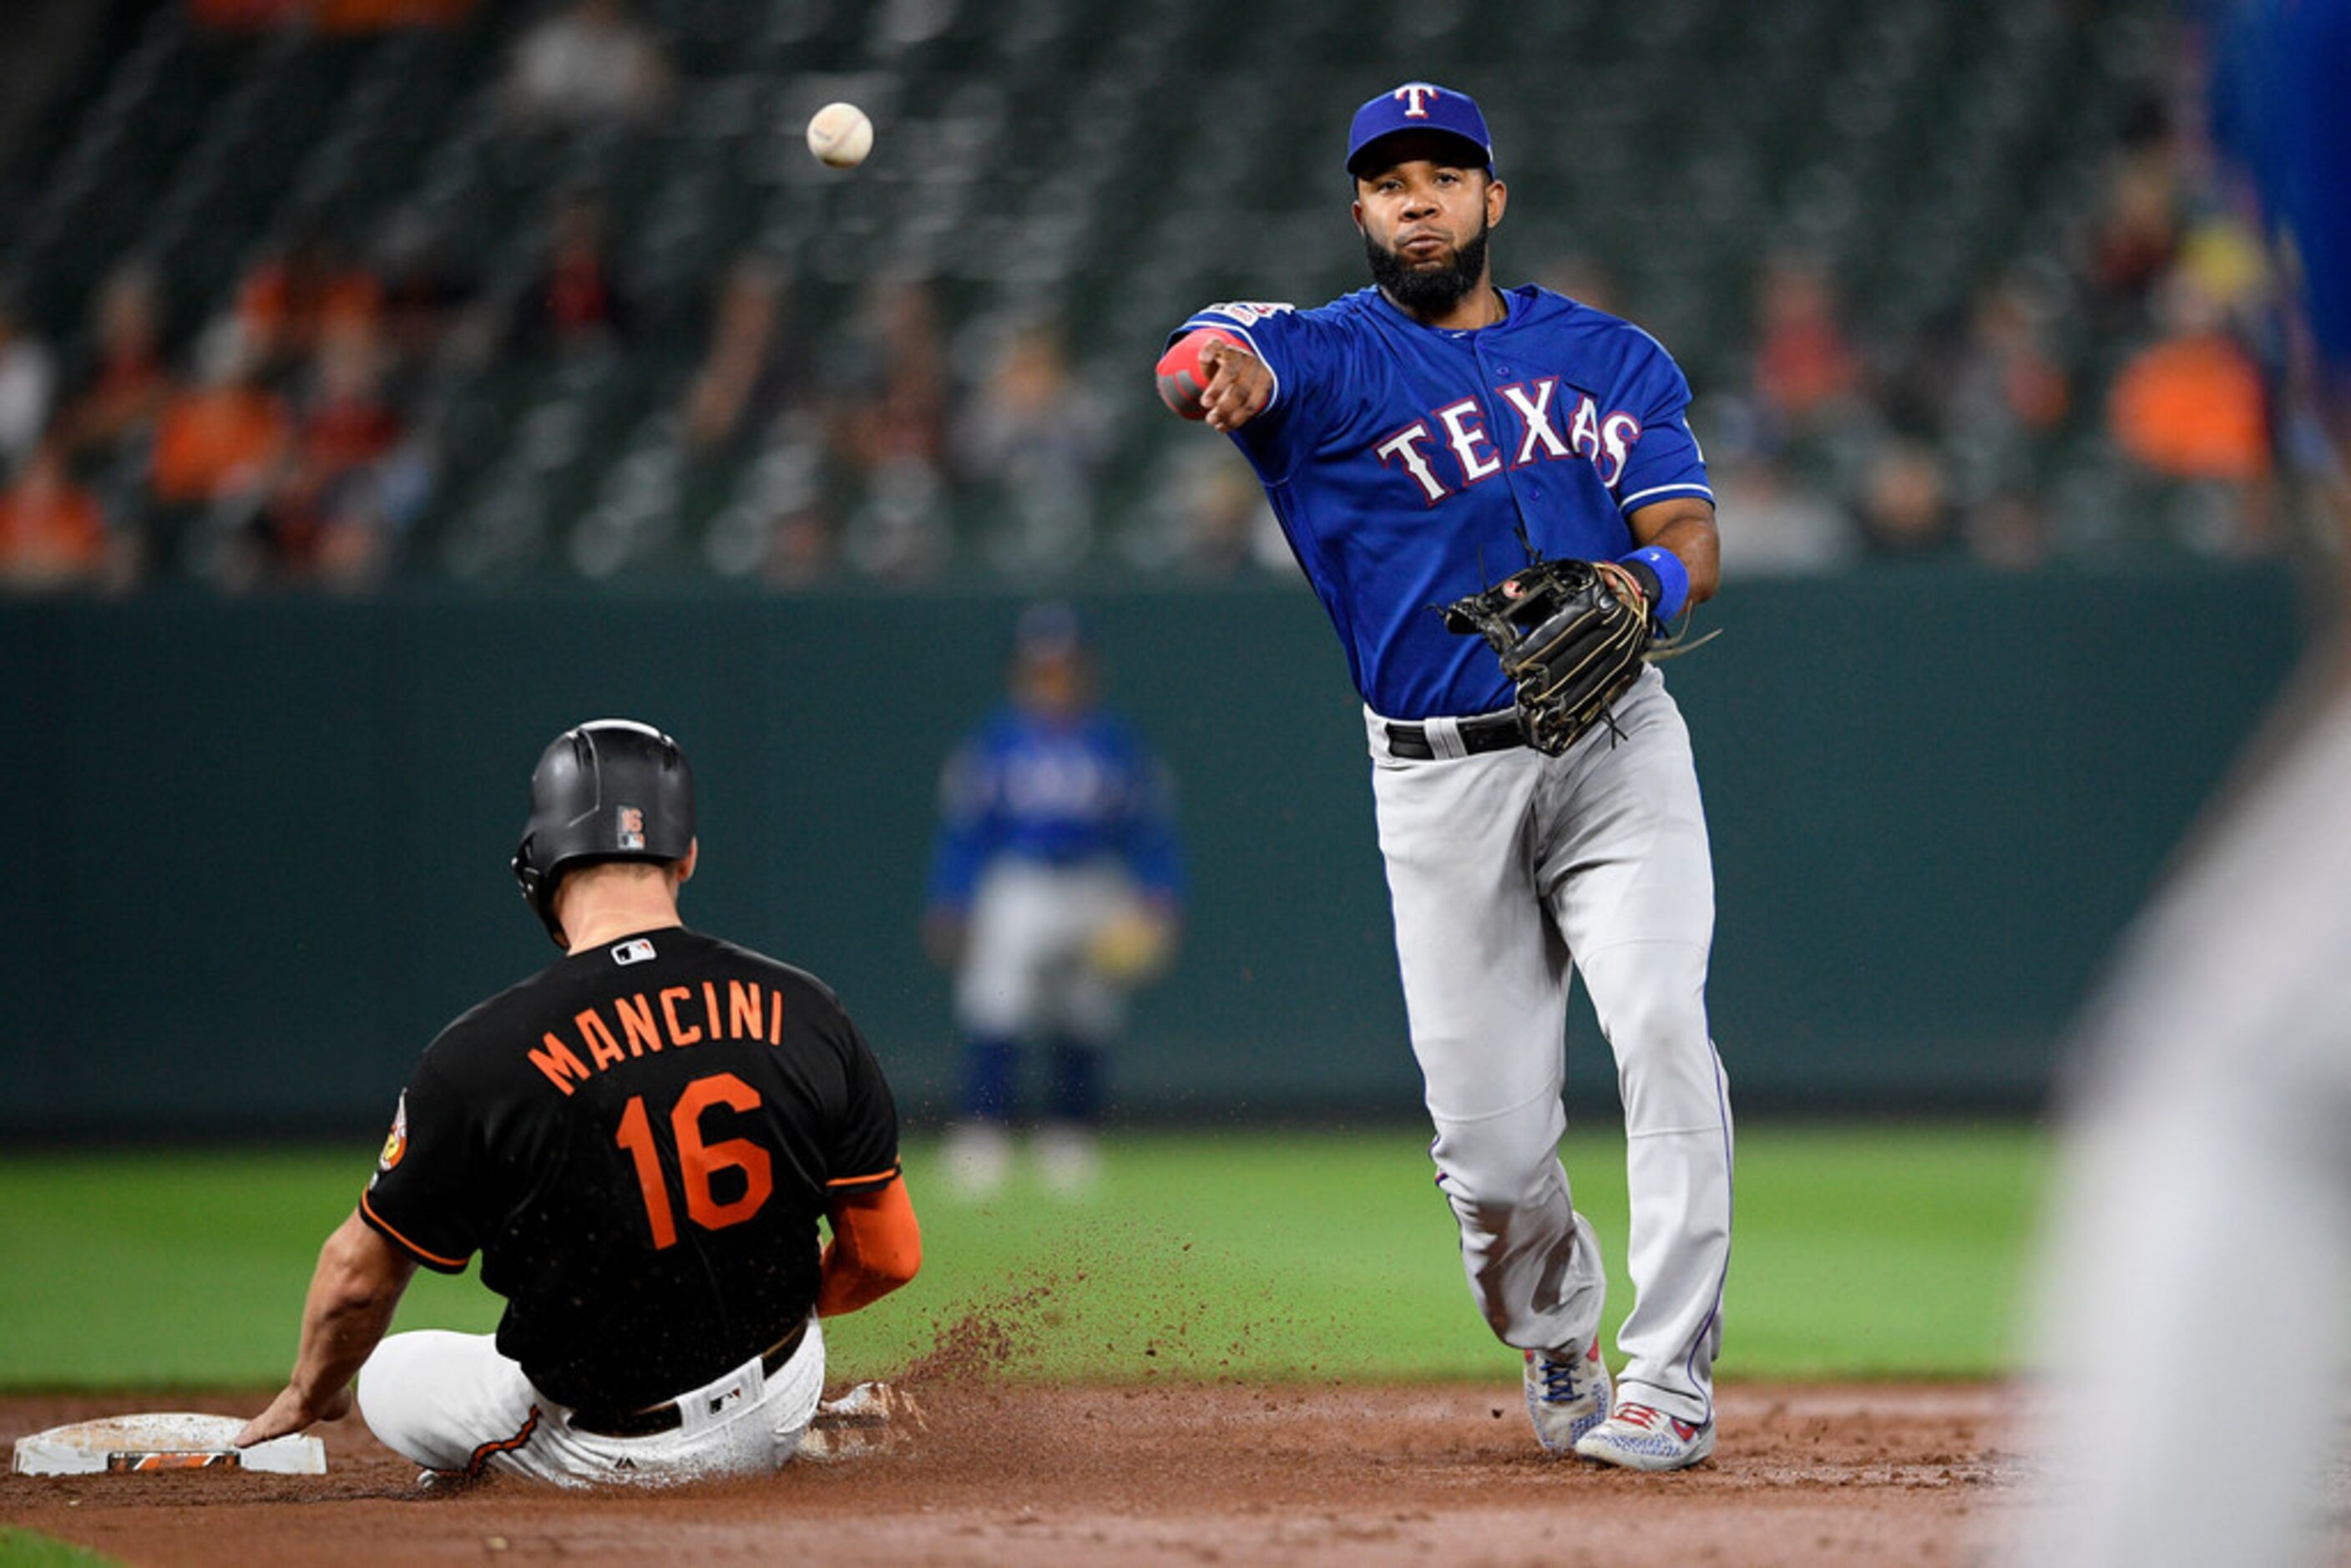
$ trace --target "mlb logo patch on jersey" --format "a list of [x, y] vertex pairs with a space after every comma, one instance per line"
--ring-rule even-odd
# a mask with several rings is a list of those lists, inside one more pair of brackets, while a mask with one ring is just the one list
[[611, 950], [611, 956], [616, 965], [628, 966], [652, 960], [655, 956], [654, 946], [648, 938], [639, 937], [617, 946]]
[[1295, 305], [1283, 302], [1262, 302], [1231, 301], [1208, 306], [1202, 314], [1215, 313], [1226, 316], [1247, 327], [1276, 315], [1295, 311]]

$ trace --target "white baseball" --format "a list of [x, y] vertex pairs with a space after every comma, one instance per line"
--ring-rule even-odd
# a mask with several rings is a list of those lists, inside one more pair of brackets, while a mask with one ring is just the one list
[[861, 164], [870, 153], [873, 141], [873, 127], [868, 116], [853, 104], [835, 101], [819, 110], [808, 125], [806, 138], [810, 151], [820, 162], [835, 168], [851, 168]]

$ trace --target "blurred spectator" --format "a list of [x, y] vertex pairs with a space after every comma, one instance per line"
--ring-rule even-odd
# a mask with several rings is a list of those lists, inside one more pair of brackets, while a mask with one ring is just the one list
[[477, 0], [314, 0], [313, 25], [323, 33], [360, 33], [413, 26], [454, 27], [465, 19], [474, 9]]
[[2116, 313], [2141, 306], [2170, 266], [2178, 251], [2184, 203], [2179, 141], [2168, 115], [2160, 103], [2149, 100], [2135, 106], [2122, 130], [2122, 145], [2110, 173], [2103, 204], [2088, 235], [2087, 277], [2110, 327], [2118, 324]]
[[151, 470], [153, 496], [167, 505], [181, 506], [208, 502], [258, 489], [293, 442], [293, 424], [283, 401], [263, 385], [260, 361], [233, 321], [215, 326], [200, 350], [197, 385], [174, 395], [165, 406], [158, 431]]
[[476, 0], [187, 0], [191, 13], [198, 24], [224, 30], [257, 31], [281, 27], [307, 26], [324, 32], [360, 33], [409, 26], [454, 26], [472, 11]]
[[447, 350], [461, 361], [476, 361], [489, 351], [475, 308], [480, 293], [475, 278], [451, 256], [445, 234], [413, 210], [402, 209], [387, 223], [377, 248], [384, 340], [398, 366], [412, 370], [429, 367]]
[[839, 528], [832, 517], [818, 506], [808, 504], [781, 510], [769, 526], [762, 568], [764, 580], [772, 586], [784, 589], [803, 588], [823, 582], [836, 571], [840, 551]]
[[386, 535], [376, 516], [364, 503], [367, 492], [360, 475], [350, 475], [338, 483], [315, 465], [297, 462], [281, 469], [224, 553], [217, 573], [222, 586], [235, 591], [270, 587], [319, 587], [348, 592], [374, 586], [389, 560]]
[[1853, 519], [1829, 498], [1792, 478], [1771, 454], [1733, 445], [1715, 451], [1708, 471], [1719, 510], [1728, 525], [1722, 530], [1722, 571], [1730, 578], [1813, 574], [1842, 570], [1858, 558], [1860, 543]]
[[944, 455], [949, 392], [935, 301], [928, 285], [919, 280], [873, 283], [848, 335], [838, 342], [841, 361], [832, 383], [843, 389], [838, 421], [838, 447], [853, 468], [867, 472], [901, 458], [935, 466]]
[[53, 439], [38, 444], [0, 497], [0, 588], [26, 591], [59, 590], [94, 581], [107, 565], [109, 551], [108, 526], [98, 502], [72, 481], [63, 443]]
[[1289, 575], [1296, 563], [1255, 476], [1240, 455], [1223, 444], [1180, 442], [1164, 445], [1134, 512], [1119, 540], [1120, 554], [1130, 563], [1144, 570], [1173, 570], [1195, 576], [1226, 580], [1259, 570]]
[[690, 450], [705, 454], [728, 444], [745, 434], [761, 434], [801, 397], [802, 361], [786, 329], [786, 298], [782, 274], [771, 261], [747, 256], [729, 267], [719, 287], [707, 350], [685, 397], [684, 431]]
[[375, 326], [382, 310], [382, 289], [380, 280], [345, 254], [340, 243], [324, 230], [307, 229], [295, 235], [249, 273], [238, 290], [237, 319], [264, 373], [273, 375], [296, 369], [314, 352], [321, 338], [330, 330]]
[[995, 566], [1012, 574], [1049, 574], [1072, 568], [1092, 547], [1092, 494], [1104, 430], [1097, 402], [1083, 394], [1069, 370], [1060, 335], [1049, 326], [1030, 325], [1013, 331], [983, 383], [959, 411], [951, 436], [958, 471], [987, 497], [998, 521], [987, 548]]
[[385, 458], [401, 443], [405, 423], [383, 392], [384, 355], [373, 334], [363, 328], [347, 328], [332, 333], [321, 344], [312, 385], [301, 420], [299, 459], [323, 482], [330, 486], [355, 469]]
[[1620, 298], [1612, 274], [1597, 257], [1583, 252], [1568, 252], [1555, 257], [1544, 267], [1537, 280], [1542, 285], [1578, 302], [1610, 314], [1622, 315]]
[[1963, 540], [1971, 558], [1996, 570], [2013, 571], [2032, 570], [2047, 563], [2052, 543], [2046, 516], [2031, 495], [2008, 492], [1994, 495], [1969, 510], [1962, 527]]
[[870, 575], [907, 581], [940, 570], [952, 542], [942, 472], [949, 391], [935, 302], [929, 286], [918, 280], [875, 280], [850, 332], [836, 343], [841, 361], [831, 384], [842, 388], [833, 417], [834, 450], [860, 497], [843, 526], [842, 555], [854, 569]]
[[602, 348], [628, 337], [633, 318], [632, 303], [620, 283], [610, 257], [606, 211], [600, 198], [575, 194], [558, 209], [549, 228], [547, 265], [517, 302], [509, 331], [510, 346], [526, 352], [571, 352]]
[[2107, 404], [2110, 426], [2117, 446], [2148, 472], [2177, 478], [2219, 480], [2250, 486], [2269, 474], [2268, 400], [2258, 365], [2227, 329], [2220, 303], [2183, 273], [2162, 288], [2158, 307], [2165, 335], [2131, 357], [2116, 378]]
[[66, 436], [78, 457], [103, 462], [148, 436], [176, 385], [164, 354], [158, 278], [151, 266], [134, 261], [117, 267], [99, 288], [93, 307], [91, 359], [64, 418]]
[[2071, 410], [2073, 398], [2069, 376], [2045, 342], [2052, 310], [2038, 293], [2019, 278], [2010, 277], [1983, 294], [1972, 316], [1966, 350], [1955, 371], [1950, 408], [1951, 423], [1976, 428], [1996, 424], [2037, 435], [2059, 428]]
[[1954, 541], [1954, 519], [1947, 488], [1947, 476], [1938, 454], [1931, 444], [1910, 437], [1894, 437], [1881, 442], [1864, 470], [1855, 506], [1863, 537], [1873, 554], [1886, 559], [1922, 558], [1946, 553]]
[[0, 464], [13, 469], [34, 453], [41, 444], [50, 420], [57, 380], [55, 357], [46, 343], [22, 328], [8, 302], [0, 298]]
[[1865, 391], [1863, 367], [1840, 322], [1831, 277], [1823, 266], [1809, 258], [1782, 256], [1768, 264], [1757, 287], [1758, 337], [1752, 372], [1753, 391], [1774, 432], [1786, 438], [1802, 438], [1820, 432]]
[[631, 13], [624, 0], [573, 0], [528, 28], [517, 44], [507, 86], [509, 103], [517, 118], [527, 125], [574, 124], [601, 120], [644, 120], [665, 105], [671, 91], [670, 66], [657, 39]]

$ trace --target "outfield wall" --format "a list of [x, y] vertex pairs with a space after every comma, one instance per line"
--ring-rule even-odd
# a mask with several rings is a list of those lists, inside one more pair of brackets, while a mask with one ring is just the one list
[[[834, 983], [883, 1052], [914, 1116], [935, 1111], [951, 1081], [945, 980], [925, 966], [915, 937], [937, 766], [960, 728], [994, 699], [1014, 598], [980, 592], [806, 597], [412, 596], [375, 601], [173, 599], [0, 606], [0, 788], [18, 863], [0, 899], [0, 1136], [192, 1135], [374, 1124], [439, 1022], [552, 956], [506, 873], [538, 746], [572, 720], [625, 713], [671, 727], [697, 764], [705, 857], [689, 917], [810, 967]], [[2283, 577], [2257, 568], [2013, 579], [1946, 569], [1737, 587], [1707, 617], [1725, 636], [1669, 672], [1692, 726], [1715, 838], [1720, 915], [1712, 1012], [1736, 1090], [1750, 1106], [1908, 1108], [2033, 1103], [2081, 988], [2292, 661], [2299, 633]], [[1115, 1073], [1124, 1110], [1147, 1117], [1415, 1113], [1360, 726], [1337, 647], [1311, 596], [1286, 586], [1087, 593], [1117, 695], [1175, 765], [1196, 893], [1187, 943], [1176, 973], [1144, 1000]], [[1610, 1063], [1579, 1004], [1570, 1080], [1604, 1096]]]

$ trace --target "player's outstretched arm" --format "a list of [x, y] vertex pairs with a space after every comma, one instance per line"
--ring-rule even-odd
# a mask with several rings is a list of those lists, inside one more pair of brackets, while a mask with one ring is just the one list
[[1199, 420], [1222, 432], [1238, 428], [1263, 411], [1272, 398], [1273, 373], [1237, 336], [1219, 329], [1201, 327], [1174, 344], [1156, 366], [1160, 396], [1171, 410], [1186, 419]]
[[823, 1253], [817, 1311], [821, 1318], [854, 1311], [902, 1287], [914, 1277], [921, 1264], [921, 1231], [902, 1176], [876, 1191], [844, 1195], [835, 1199], [827, 1215], [834, 1238]]
[[388, 1328], [416, 1264], [387, 1243], [354, 1212], [325, 1242], [306, 1300], [297, 1363], [287, 1385], [265, 1411], [247, 1423], [233, 1441], [238, 1448], [301, 1431], [319, 1420], [332, 1420], [349, 1412], [351, 1403], [350, 1383]]

